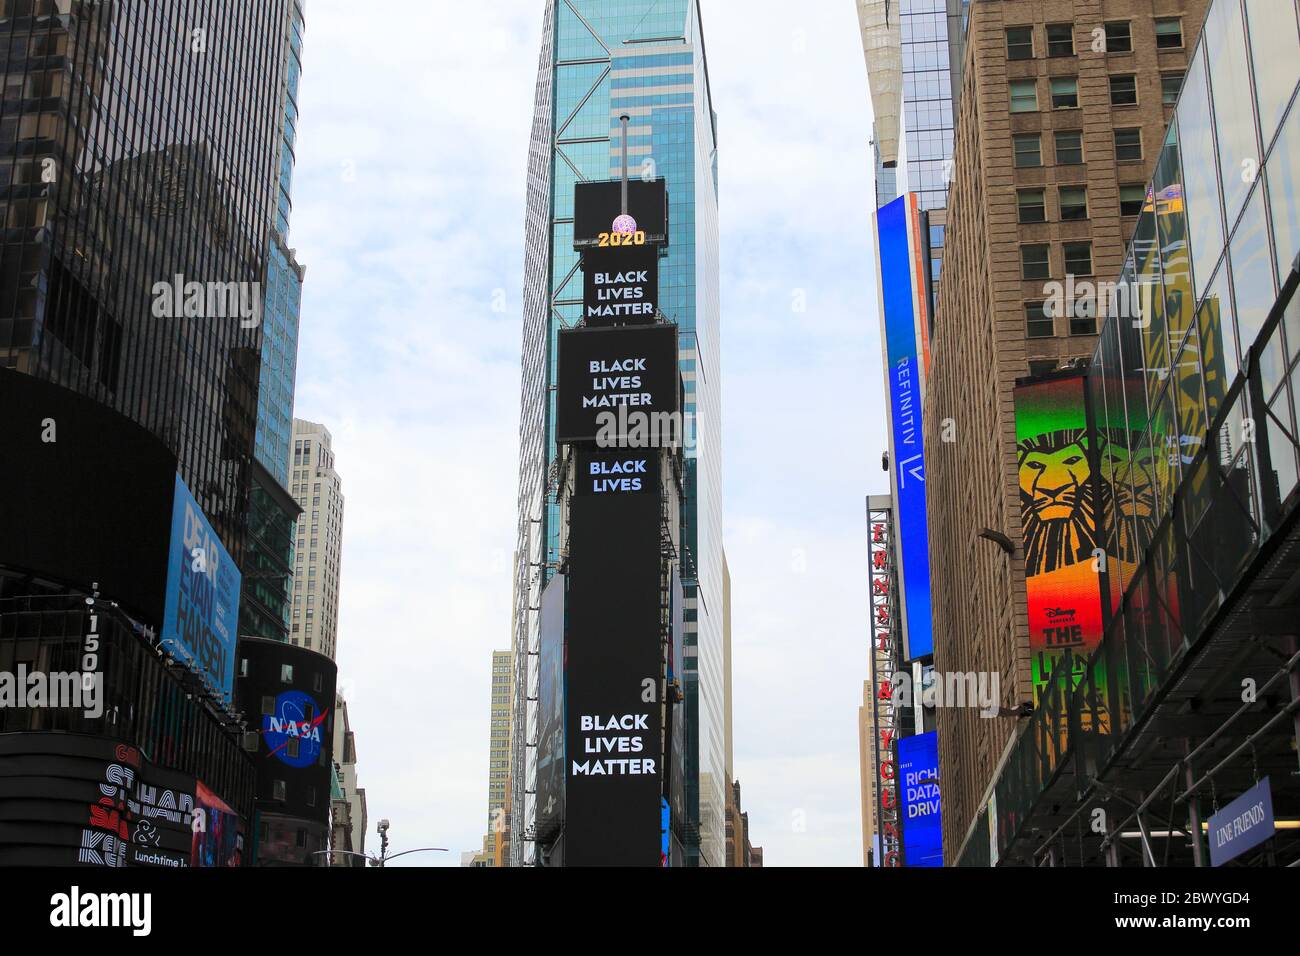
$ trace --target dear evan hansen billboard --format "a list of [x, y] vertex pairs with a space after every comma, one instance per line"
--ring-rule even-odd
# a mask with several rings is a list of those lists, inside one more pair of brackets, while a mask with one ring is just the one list
[[924, 281], [916, 268], [919, 235], [913, 194], [906, 194], [876, 211], [876, 232], [887, 389], [891, 429], [890, 438], [899, 561], [899, 584], [904, 612], [904, 647], [907, 660], [932, 654], [933, 644], [922, 409], [923, 343], [924, 300], [918, 283]]
[[165, 650], [200, 675], [228, 705], [232, 695], [241, 575], [198, 503], [178, 475], [175, 484], [164, 619], [161, 640]]

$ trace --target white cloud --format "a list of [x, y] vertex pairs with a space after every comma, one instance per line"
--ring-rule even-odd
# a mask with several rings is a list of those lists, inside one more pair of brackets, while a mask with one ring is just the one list
[[[524, 182], [542, 12], [540, 0], [461, 4], [407, 0], [387, 4], [384, 30], [344, 0], [313, 0], [307, 11], [292, 241], [306, 267], [296, 414], [330, 427], [346, 497], [339, 653], [372, 821], [391, 818], [393, 849], [445, 845], [451, 854], [410, 857], [411, 864], [458, 865], [460, 852], [480, 845], [486, 824], [491, 649], [510, 645], [510, 555], [514, 546]], [[705, 2], [705, 28], [720, 138], [726, 522], [733, 583], [736, 763], [754, 841], [766, 847], [768, 864], [860, 864], [856, 710], [866, 669], [867, 640], [864, 495], [885, 488], [877, 459], [884, 442], [875, 294], [870, 278], [869, 103], [852, 3], [806, 3], [793, 30], [788, 2]]]

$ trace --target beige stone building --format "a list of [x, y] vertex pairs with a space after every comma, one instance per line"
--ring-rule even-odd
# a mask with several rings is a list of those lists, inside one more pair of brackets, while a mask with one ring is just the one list
[[[1031, 700], [1012, 391], [1016, 379], [1092, 354], [1098, 321], [1090, 315], [1048, 314], [1050, 282], [1114, 278], [1120, 267], [1206, 7], [1205, 0], [973, 0], [970, 7], [947, 209], [946, 247], [936, 303], [925, 419], [936, 671], [997, 671], [1004, 707]], [[937, 730], [944, 785], [944, 855], [949, 865], [959, 861], [988, 798], [987, 790], [1016, 727], [1015, 719], [982, 719], [975, 708], [939, 708]], [[1018, 545], [1013, 556], [979, 534], [986, 529], [1003, 533]]]
[[290, 640], [292, 644], [306, 646], [335, 660], [337, 651], [340, 565], [344, 502], [339, 475], [335, 470], [331, 433], [321, 424], [294, 419], [290, 468], [290, 490], [303, 512], [298, 520], [297, 527]]

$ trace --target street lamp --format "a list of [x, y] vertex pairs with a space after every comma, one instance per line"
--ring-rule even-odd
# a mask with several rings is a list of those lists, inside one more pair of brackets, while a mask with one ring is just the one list
[[447, 848], [432, 847], [411, 849], [390, 855], [388, 851], [389, 844], [388, 833], [391, 822], [387, 819], [381, 819], [377, 826], [377, 832], [381, 841], [381, 849], [378, 855], [360, 853], [355, 851], [333, 850], [314, 851], [313, 855], [326, 854], [331, 860], [334, 854], [358, 857], [367, 860], [370, 866], [382, 867], [390, 860], [413, 853], [426, 852], [450, 852]]

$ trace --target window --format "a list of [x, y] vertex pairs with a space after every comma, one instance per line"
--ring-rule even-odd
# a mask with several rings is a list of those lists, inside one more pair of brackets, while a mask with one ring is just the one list
[[1062, 186], [1059, 191], [1060, 214], [1063, 221], [1088, 219], [1086, 186], [1076, 186], [1066, 187]]
[[306, 787], [306, 805], [309, 807], [315, 807], [316, 803], [316, 791], [314, 787]]
[[1055, 148], [1056, 164], [1061, 165], [1073, 165], [1083, 163], [1082, 131], [1077, 130], [1055, 131]]
[[1041, 152], [1041, 136], [1035, 132], [1028, 134], [1018, 134], [1013, 137], [1014, 149], [1014, 166], [1019, 167], [1036, 167], [1042, 165]]
[[323, 675], [317, 673], [313, 675], [313, 689], [317, 692], [321, 692], [323, 689]]
[[299, 828], [296, 833], [296, 844], [298, 848], [305, 848], [307, 844], [307, 830], [304, 828]]
[[300, 740], [297, 738], [290, 738], [285, 745], [286, 756], [290, 759], [298, 759], [300, 752]]
[[1174, 105], [1178, 98], [1183, 82], [1184, 76], [1183, 72], [1161, 74], [1162, 103], [1166, 105]]
[[1054, 335], [1053, 321], [1051, 316], [1047, 315], [1044, 302], [1025, 302], [1026, 332], [1028, 338], [1048, 338]]
[[1056, 362], [1053, 358], [1046, 360], [1034, 360], [1029, 362], [1030, 375], [1035, 377], [1045, 375], [1050, 373], [1056, 369]]
[[1037, 223], [1046, 221], [1045, 210], [1044, 189], [1025, 189], [1017, 191], [1018, 209], [1018, 222], [1023, 223]]
[[1050, 246], [1046, 244], [1021, 246], [1022, 272], [1022, 278], [1028, 280], [1049, 278], [1050, 272]]
[[1074, 49], [1073, 28], [1071, 24], [1050, 24], [1046, 26], [1048, 57], [1070, 56], [1074, 55]]
[[1166, 49], [1179, 48], [1183, 46], [1183, 40], [1180, 18], [1159, 18], [1155, 20], [1156, 47], [1160, 49]]
[[1009, 60], [1024, 60], [1033, 58], [1032, 26], [1006, 28], [1007, 46], [1007, 56]]
[[1024, 80], [1012, 81], [1009, 86], [1010, 92], [1010, 113], [1034, 112], [1038, 110], [1036, 91], [1036, 80]]
[[280, 671], [280, 679], [282, 683], [293, 683], [293, 665], [289, 664], [282, 664]]
[[287, 791], [285, 781], [281, 780], [274, 780], [272, 788], [272, 798], [281, 801], [285, 800]]
[[271, 696], [263, 696], [261, 699], [261, 712], [263, 716], [270, 716], [275, 714], [275, 697]]
[[1078, 276], [1093, 274], [1090, 242], [1067, 242], [1063, 245], [1065, 268], [1066, 273]]
[[1122, 161], [1141, 160], [1142, 156], [1141, 131], [1139, 128], [1115, 129], [1115, 137], [1116, 159]]
[[1120, 186], [1120, 210], [1122, 216], [1136, 216], [1141, 213], [1146, 197], [1146, 187], [1141, 184], [1125, 184]]
[[1078, 108], [1078, 100], [1077, 79], [1072, 77], [1059, 77], [1050, 79], [1051, 95], [1051, 104], [1053, 109]]
[[1132, 43], [1130, 23], [1126, 21], [1118, 21], [1105, 23], [1105, 52], [1110, 53], [1126, 53], [1132, 51]]
[[242, 657], [240, 660], [239, 677], [248, 677], [248, 659]]
[[1112, 105], [1121, 106], [1136, 105], [1138, 101], [1135, 75], [1130, 74], [1126, 75], [1113, 75], [1109, 77], [1110, 87], [1110, 101]]
[[257, 731], [247, 731], [242, 734], [242, 745], [245, 750], [251, 752], [257, 752], [259, 744], [259, 735]]
[[1072, 316], [1070, 319], [1070, 335], [1075, 336], [1096, 334], [1096, 319], [1092, 316], [1089, 315], [1085, 316]]

